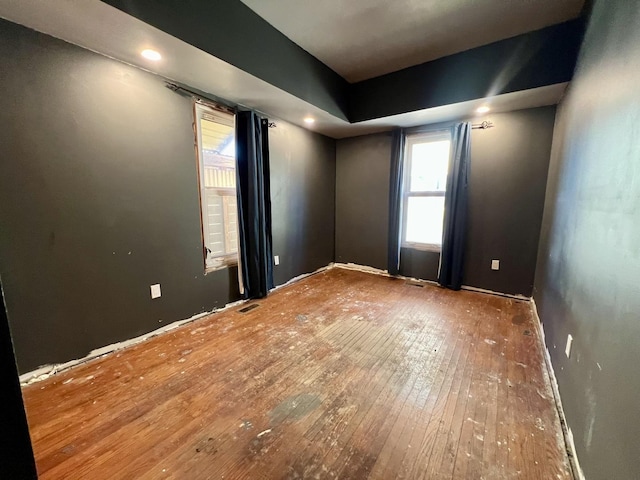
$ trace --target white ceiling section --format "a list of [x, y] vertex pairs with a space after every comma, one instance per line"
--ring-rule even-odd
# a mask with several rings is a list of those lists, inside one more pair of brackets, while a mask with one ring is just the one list
[[[494, 113], [559, 103], [567, 84], [556, 85], [503, 95], [486, 100], [478, 100], [424, 110], [353, 124], [336, 117], [268, 83], [98, 0], [0, 0], [0, 17], [155, 73], [163, 77], [240, 105], [260, 111], [272, 118], [278, 118], [334, 138], [341, 138], [387, 130], [394, 126], [408, 127], [472, 116], [475, 108], [488, 101]], [[162, 61], [155, 63], [143, 59], [139, 52], [146, 48], [154, 48], [163, 54]], [[342, 2], [324, 0], [318, 4], [352, 3], [365, 4], [366, 0], [346, 0]], [[302, 121], [307, 115], [316, 118], [314, 125], [307, 125]], [[533, 0], [513, 0], [513, 4], [540, 3]], [[426, 1], [421, 3], [459, 3], [458, 0], [436, 2]], [[265, 4], [288, 3], [280, 0], [269, 0]], [[549, 0], [541, 3], [567, 3], [560, 0]], [[380, 4], [378, 0], [370, 0], [371, 5]], [[330, 37], [336, 32], [330, 31], [325, 36]], [[415, 3], [402, 1], [397, 4]], [[303, 3], [311, 5], [310, 0]]]
[[320, 0], [240, 0], [283, 34], [331, 68], [350, 82], [356, 82], [532, 31], [575, 18], [580, 14], [585, 0]]
[[[523, 109], [554, 105], [559, 103], [568, 87], [568, 83], [561, 83], [527, 90], [509, 93], [486, 98], [415, 111], [367, 121], [356, 124], [364, 128], [368, 128], [374, 132], [376, 128], [380, 131], [388, 130], [395, 126], [405, 128], [463, 119], [471, 120], [473, 124], [480, 123], [486, 120], [491, 121], [493, 114], [503, 113]], [[491, 109], [486, 114], [477, 114], [475, 110], [482, 106], [487, 106]]]
[[[0, 0], [0, 17], [149, 71], [171, 80], [210, 94], [236, 105], [241, 105], [330, 136], [336, 131], [341, 131], [350, 124], [252, 75], [98, 0]], [[148, 47], [162, 53], [162, 60], [158, 62], [147, 61], [139, 53]], [[313, 128], [308, 128], [302, 120], [307, 116], [317, 118]]]

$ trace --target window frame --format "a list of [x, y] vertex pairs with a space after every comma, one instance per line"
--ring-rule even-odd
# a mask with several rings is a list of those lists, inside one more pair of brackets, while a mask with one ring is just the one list
[[[204, 274], [206, 274], [238, 265], [239, 259], [239, 244], [237, 252], [218, 256], [213, 258], [220, 259], [219, 264], [211, 266], [207, 265], [207, 250], [206, 235], [204, 202], [205, 198], [204, 169], [204, 159], [202, 153], [202, 128], [200, 122], [202, 118], [201, 111], [210, 111], [214, 113], [220, 113], [231, 116], [233, 120], [235, 135], [235, 112], [223, 107], [217, 105], [202, 101], [198, 99], [193, 101], [193, 106], [194, 122], [193, 126], [194, 134], [194, 148], [196, 156], [196, 166], [198, 186], [198, 192], [200, 220], [200, 229]], [[217, 191], [224, 192], [229, 192], [232, 187], [214, 187]], [[237, 157], [234, 155], [234, 169], [237, 169]], [[238, 240], [239, 243], [239, 232], [237, 232]], [[225, 230], [227, 224], [223, 224]], [[237, 184], [235, 190], [237, 194]]]
[[416, 144], [428, 143], [445, 140], [449, 141], [449, 156], [447, 165], [449, 170], [451, 159], [451, 144], [452, 138], [450, 129], [440, 129], [431, 131], [406, 134], [403, 156], [402, 202], [401, 229], [401, 247], [411, 249], [441, 253], [442, 243], [438, 244], [417, 242], [410, 242], [406, 240], [408, 204], [410, 197], [445, 197], [446, 193], [446, 185], [444, 190], [434, 190], [411, 192], [410, 190], [412, 158], [412, 146]]

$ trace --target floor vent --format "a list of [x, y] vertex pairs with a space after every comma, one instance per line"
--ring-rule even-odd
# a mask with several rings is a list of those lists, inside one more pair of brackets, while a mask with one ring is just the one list
[[246, 313], [259, 307], [259, 304], [255, 303], [238, 310], [239, 313]]
[[418, 282], [412, 281], [407, 281], [406, 284], [410, 286], [418, 287], [423, 288], [424, 286], [424, 284]]

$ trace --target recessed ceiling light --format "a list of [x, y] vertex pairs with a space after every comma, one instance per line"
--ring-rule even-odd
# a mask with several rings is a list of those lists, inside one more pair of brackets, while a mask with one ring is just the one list
[[304, 120], [305, 123], [309, 124], [313, 124], [315, 121], [315, 119], [311, 117], [305, 117]]
[[160, 53], [154, 50], [150, 49], [146, 49], [141, 52], [142, 56], [147, 59], [153, 61], [157, 61], [161, 60], [162, 57]]
[[486, 113], [490, 111], [490, 107], [485, 105], [478, 108], [477, 108], [476, 112], [482, 114], [482, 113]]

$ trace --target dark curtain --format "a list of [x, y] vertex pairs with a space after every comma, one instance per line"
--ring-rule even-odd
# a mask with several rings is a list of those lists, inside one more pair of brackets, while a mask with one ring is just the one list
[[266, 296], [274, 285], [273, 278], [270, 189], [268, 131], [268, 121], [259, 117], [253, 111], [243, 111], [236, 115], [237, 194], [238, 206], [239, 246], [239, 272], [244, 298], [260, 298]]
[[442, 247], [438, 282], [443, 286], [455, 290], [461, 289], [467, 224], [468, 182], [470, 162], [470, 143], [471, 123], [462, 123], [455, 125], [452, 129], [452, 149], [446, 188]]
[[404, 154], [405, 134], [404, 129], [395, 129], [392, 134], [391, 167], [390, 174], [389, 197], [388, 259], [388, 272], [392, 275], [398, 275], [400, 262], [400, 228], [402, 216], [402, 207], [403, 203], [402, 198]]

